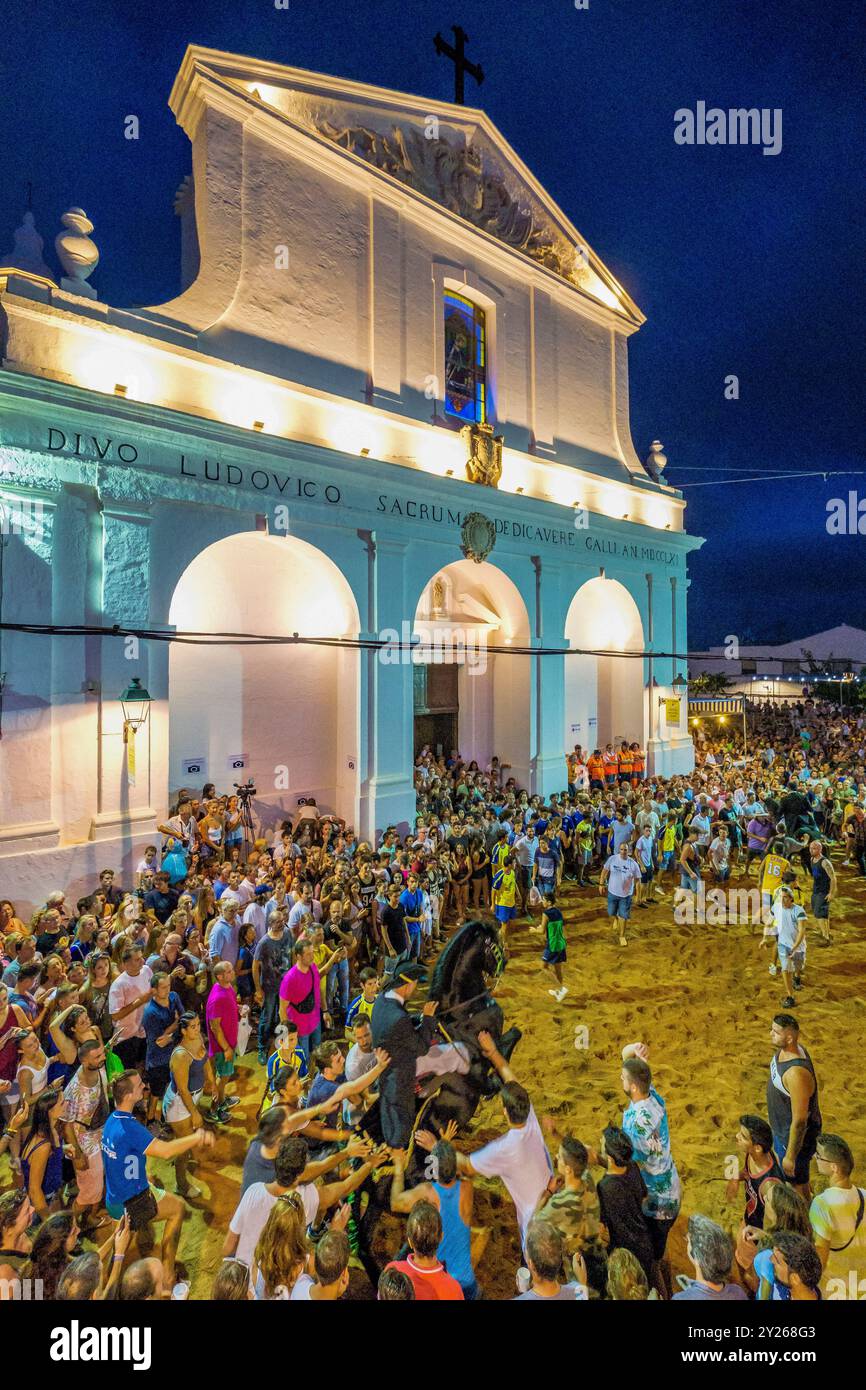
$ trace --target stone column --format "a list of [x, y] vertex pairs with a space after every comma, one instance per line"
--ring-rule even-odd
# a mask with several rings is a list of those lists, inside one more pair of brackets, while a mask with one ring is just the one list
[[655, 772], [664, 737], [659, 704], [660, 691], [656, 684], [655, 664], [653, 655], [655, 636], [655, 622], [653, 602], [654, 594], [654, 575], [649, 571], [645, 576], [647, 595], [646, 599], [647, 607], [646, 644], [649, 654], [647, 660], [647, 771]]
[[[413, 690], [413, 667], [407, 653], [391, 654], [387, 660], [380, 651], [370, 650], [361, 654], [360, 673], [361, 750], [359, 827], [362, 837], [372, 841], [390, 823], [405, 829], [414, 824], [413, 745], [414, 721]], [[408, 622], [410, 631], [415, 614], [408, 611], [405, 564], [407, 544], [368, 533], [369, 573], [370, 577], [367, 628], [361, 638], [377, 639], [386, 632], [402, 639], [404, 622]]]
[[[531, 741], [531, 791], [545, 797], [565, 789], [567, 776], [564, 753], [565, 715], [565, 655], [533, 658]], [[561, 568], [556, 562], [532, 556], [532, 562], [535, 572], [535, 612], [530, 614], [533, 627], [531, 646], [537, 650], [546, 646], [559, 647], [565, 645], [559, 616], [561, 612], [560, 594]]]
[[[0, 856], [7, 857], [55, 847], [60, 842], [60, 826], [52, 800], [56, 752], [54, 655], [61, 640], [42, 635], [5, 632], [0, 635], [0, 675], [2, 682], [0, 712]], [[55, 529], [60, 493], [41, 487], [17, 487], [4, 482], [0, 491], [0, 593], [2, 597], [2, 616], [5, 621], [50, 624], [55, 621]]]
[[532, 443], [532, 451], [543, 457], [556, 459], [556, 388], [554, 374], [551, 370], [551, 363], [555, 361], [555, 311], [551, 296], [547, 292], [533, 289], [532, 294], [531, 323], [532, 342], [531, 357]]
[[394, 272], [401, 254], [399, 210], [376, 197], [370, 201], [370, 251], [368, 289], [369, 335], [369, 402], [389, 409], [401, 400], [402, 313], [400, 276]]
[[[152, 800], [164, 800], [163, 790], [151, 787], [151, 743], [154, 738], [165, 737], [158, 724], [152, 724], [150, 716], [135, 738], [136, 779], [134, 788], [128, 781], [120, 695], [135, 676], [149, 689], [149, 644], [134, 636], [102, 638], [98, 738], [99, 756], [97, 809], [91, 824], [90, 839], [104, 840], [119, 837], [128, 843], [155, 828], [156, 816]], [[141, 502], [102, 496], [102, 625], [145, 628], [149, 625], [150, 534], [150, 506]]]

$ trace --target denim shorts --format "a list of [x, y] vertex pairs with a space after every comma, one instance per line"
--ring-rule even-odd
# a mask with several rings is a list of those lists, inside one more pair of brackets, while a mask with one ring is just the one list
[[789, 962], [796, 970], [802, 969], [805, 963], [805, 943], [795, 952], [793, 952], [778, 940], [777, 947], [779, 962], [783, 970], [787, 967]]
[[619, 917], [623, 920], [628, 920], [630, 917], [632, 901], [632, 896], [626, 896], [620, 897], [609, 892], [607, 896], [607, 903], [608, 917], [613, 918]]

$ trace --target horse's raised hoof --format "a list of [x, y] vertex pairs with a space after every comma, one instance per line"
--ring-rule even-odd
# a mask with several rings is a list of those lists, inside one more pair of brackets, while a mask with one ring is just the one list
[[505, 1032], [501, 1037], [498, 1049], [506, 1061], [510, 1059], [517, 1044], [522, 1039], [522, 1032], [518, 1027], [514, 1026]]

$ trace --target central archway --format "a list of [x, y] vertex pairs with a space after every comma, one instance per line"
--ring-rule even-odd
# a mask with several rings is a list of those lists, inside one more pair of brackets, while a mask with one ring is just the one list
[[415, 756], [424, 743], [458, 748], [467, 763], [474, 760], [486, 768], [494, 754], [511, 767], [510, 773], [522, 787], [530, 784], [530, 657], [506, 654], [508, 648], [529, 646], [530, 624], [523, 598], [512, 580], [493, 564], [462, 560], [447, 565], [430, 579], [419, 599], [413, 628], [422, 638], [427, 659], [415, 665]]
[[[643, 659], [637, 656], [575, 655], [565, 657], [565, 747], [570, 748], [579, 743], [589, 750], [622, 740], [645, 742]], [[642, 653], [644, 646], [643, 624], [636, 602], [627, 589], [618, 581], [599, 576], [585, 582], [574, 595], [566, 618], [565, 635], [570, 647], [590, 651]]]
[[[172, 643], [169, 667], [169, 786], [195, 788], [209, 780], [222, 792], [251, 777], [259, 790], [255, 805], [264, 825], [276, 823], [282, 813], [296, 811], [299, 796], [313, 796], [322, 811], [334, 811], [353, 822], [357, 817], [359, 729], [358, 652], [352, 649], [283, 645], [189, 645]], [[325, 637], [356, 637], [360, 628], [357, 607], [349, 584], [328, 555], [300, 539], [249, 532], [222, 539], [202, 551], [184, 571], [174, 591], [169, 621], [180, 630]], [[196, 776], [185, 771], [185, 763], [203, 757], [206, 771]], [[243, 770], [231, 766], [241, 753], [249, 759]]]

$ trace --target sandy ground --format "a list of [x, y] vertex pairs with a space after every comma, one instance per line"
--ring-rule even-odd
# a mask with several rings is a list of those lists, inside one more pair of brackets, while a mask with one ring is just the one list
[[[627, 948], [619, 947], [596, 889], [567, 890], [563, 896], [569, 955], [564, 974], [570, 993], [560, 1006], [546, 992], [553, 981], [540, 965], [540, 940], [523, 920], [512, 929], [512, 955], [497, 994], [509, 1023], [516, 1022], [525, 1034], [511, 1061], [540, 1113], [553, 1113], [559, 1125], [595, 1147], [605, 1124], [618, 1123], [624, 1103], [619, 1081], [620, 1047], [639, 1038], [649, 1043], [654, 1082], [668, 1104], [673, 1151], [684, 1186], [683, 1210], [669, 1244], [673, 1273], [691, 1273], [685, 1258], [685, 1216], [698, 1210], [734, 1229], [742, 1207], [725, 1201], [725, 1159], [733, 1154], [740, 1113], [765, 1113], [765, 1089], [770, 1056], [769, 1025], [784, 996], [779, 979], [768, 975], [769, 951], [757, 949], [761, 932], [745, 925], [674, 926], [670, 897], [646, 911], [635, 910]], [[843, 1135], [860, 1158], [859, 1181], [866, 1175], [866, 1116], [857, 1085], [856, 1057], [866, 1036], [866, 883], [841, 868], [841, 896], [833, 921], [834, 945], [819, 949], [817, 930], [809, 928], [806, 979], [795, 1010], [819, 1076], [825, 1128]], [[240, 1064], [237, 1091], [244, 1098], [194, 1177], [206, 1194], [192, 1206], [183, 1231], [179, 1257], [192, 1282], [192, 1297], [208, 1297], [228, 1223], [237, 1200], [239, 1174], [261, 1093], [263, 1073], [251, 1052]], [[488, 1297], [512, 1298], [519, 1247], [513, 1207], [501, 1184], [478, 1180], [475, 1223], [492, 1227], [491, 1241], [477, 1273]], [[501, 1108], [495, 1100], [481, 1106], [470, 1133], [457, 1142], [468, 1150], [502, 1132]], [[361, 1270], [352, 1275], [353, 1297], [372, 1296]], [[153, 1178], [172, 1187], [171, 1165], [152, 1164]]]

